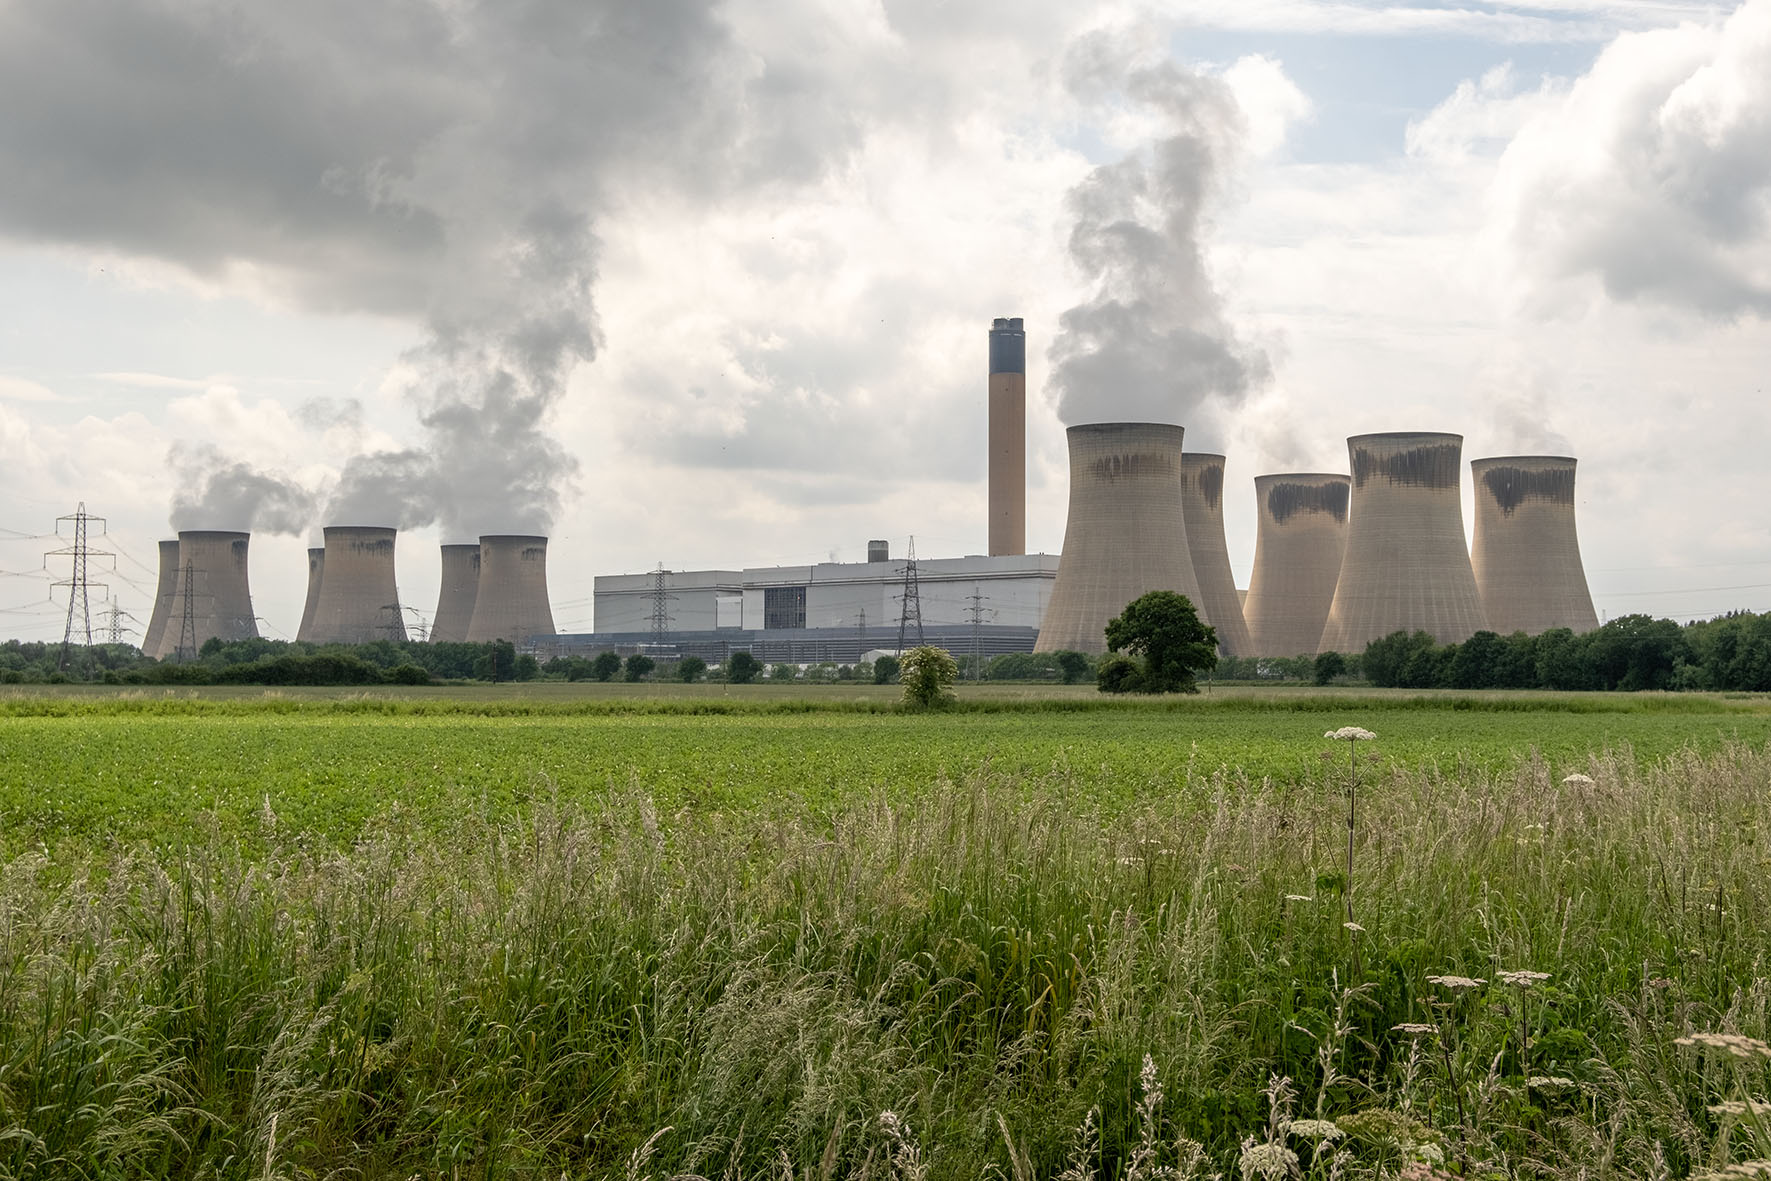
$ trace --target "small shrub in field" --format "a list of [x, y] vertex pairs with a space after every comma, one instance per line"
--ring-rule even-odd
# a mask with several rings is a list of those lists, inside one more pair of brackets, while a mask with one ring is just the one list
[[910, 650], [903, 655], [900, 674], [905, 703], [924, 708], [932, 707], [952, 699], [949, 691], [958, 674], [957, 661], [946, 650], [933, 646], [923, 645]]

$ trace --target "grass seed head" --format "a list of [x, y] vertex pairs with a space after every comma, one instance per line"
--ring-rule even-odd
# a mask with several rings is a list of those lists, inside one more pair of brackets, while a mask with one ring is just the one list
[[1725, 1052], [1737, 1058], [1748, 1060], [1756, 1058], [1771, 1059], [1771, 1046], [1762, 1041], [1743, 1035], [1700, 1031], [1674, 1040], [1676, 1045], [1701, 1047]]

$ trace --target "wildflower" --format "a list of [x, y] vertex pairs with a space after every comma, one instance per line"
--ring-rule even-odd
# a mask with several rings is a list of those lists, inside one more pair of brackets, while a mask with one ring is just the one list
[[1401, 1023], [1393, 1026], [1391, 1031], [1404, 1033], [1412, 1036], [1432, 1034], [1437, 1032], [1437, 1027], [1429, 1024], [1412, 1023]]
[[1771, 1114], [1771, 1103], [1753, 1099], [1737, 1101], [1726, 1101], [1708, 1108], [1711, 1114], [1723, 1117], [1744, 1117], [1761, 1118]]
[[1549, 1090], [1572, 1088], [1577, 1085], [1573, 1080], [1563, 1076], [1532, 1076], [1527, 1079], [1527, 1087]]
[[1365, 928], [1357, 922], [1351, 921], [1347, 921], [1342, 924], [1345, 929], [1355, 933], [1365, 933]]
[[1324, 737], [1331, 740], [1366, 741], [1375, 740], [1376, 736], [1373, 732], [1355, 726], [1349, 726], [1324, 733]]
[[1577, 786], [1589, 786], [1594, 784], [1595, 780], [1591, 777], [1581, 773], [1575, 772], [1563, 778], [1562, 784]]
[[1250, 1138], [1243, 1143], [1240, 1158], [1240, 1170], [1243, 1181], [1253, 1181], [1256, 1177], [1266, 1181], [1276, 1181], [1296, 1175], [1298, 1168], [1298, 1157], [1294, 1152], [1277, 1143], [1257, 1143]]
[[1309, 896], [1294, 894], [1286, 894], [1285, 900], [1291, 902], [1314, 902], [1313, 896]]
[[1293, 1120], [1288, 1127], [1289, 1134], [1312, 1141], [1330, 1142], [1345, 1135], [1333, 1121], [1314, 1119]]
[[1436, 975], [1427, 977], [1428, 983], [1437, 984], [1455, 991], [1473, 989], [1484, 985], [1487, 981], [1482, 978], [1475, 978], [1453, 975]]
[[1550, 974], [1526, 969], [1499, 972], [1496, 977], [1504, 983], [1523, 988], [1530, 988], [1543, 981], [1550, 979]]
[[1771, 1059], [1771, 1047], [1764, 1042], [1738, 1034], [1707, 1032], [1695, 1032], [1687, 1036], [1676, 1039], [1674, 1044], [1684, 1046], [1700, 1046], [1711, 1049], [1721, 1050], [1741, 1059], [1751, 1059], [1755, 1057]]

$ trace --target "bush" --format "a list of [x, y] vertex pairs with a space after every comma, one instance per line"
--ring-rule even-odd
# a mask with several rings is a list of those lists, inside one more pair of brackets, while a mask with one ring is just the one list
[[1097, 687], [1101, 692], [1112, 693], [1138, 692], [1143, 690], [1143, 672], [1139, 662], [1120, 655], [1109, 655], [1101, 661], [1097, 668]]
[[752, 654], [746, 651], [739, 651], [731, 654], [726, 663], [726, 675], [728, 682], [736, 684], [746, 684], [753, 683], [761, 671], [763, 666]]
[[700, 679], [705, 673], [707, 669], [706, 661], [697, 656], [691, 655], [683, 658], [678, 662], [676, 669], [677, 678], [684, 683], [692, 683]]
[[893, 683], [899, 679], [901, 663], [898, 657], [890, 655], [885, 655], [875, 660], [873, 668], [873, 684], [882, 685]]
[[1313, 663], [1313, 682], [1319, 686], [1325, 686], [1346, 673], [1346, 659], [1341, 653], [1329, 651], [1318, 654]]
[[628, 657], [625, 663], [624, 679], [631, 683], [637, 683], [652, 672], [656, 666], [656, 662], [650, 657], [643, 654], [635, 654]]
[[401, 685], [426, 685], [432, 682], [428, 671], [416, 664], [406, 663], [393, 667], [385, 676], [389, 683]]
[[623, 661], [619, 655], [611, 651], [606, 651], [597, 655], [591, 663], [591, 672], [595, 679], [601, 682], [611, 681], [621, 670]]
[[902, 657], [900, 674], [905, 704], [922, 708], [929, 708], [953, 700], [949, 691], [958, 673], [958, 663], [950, 653], [938, 647], [924, 645], [913, 648]]

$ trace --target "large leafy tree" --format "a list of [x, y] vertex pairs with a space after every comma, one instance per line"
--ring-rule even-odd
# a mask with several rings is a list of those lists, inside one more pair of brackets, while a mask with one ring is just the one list
[[1106, 625], [1105, 636], [1110, 651], [1117, 653], [1122, 651], [1140, 659], [1142, 667], [1136, 688], [1149, 693], [1196, 692], [1196, 673], [1214, 668], [1218, 662], [1216, 630], [1202, 622], [1192, 602], [1184, 595], [1170, 591], [1152, 591], [1136, 599]]

